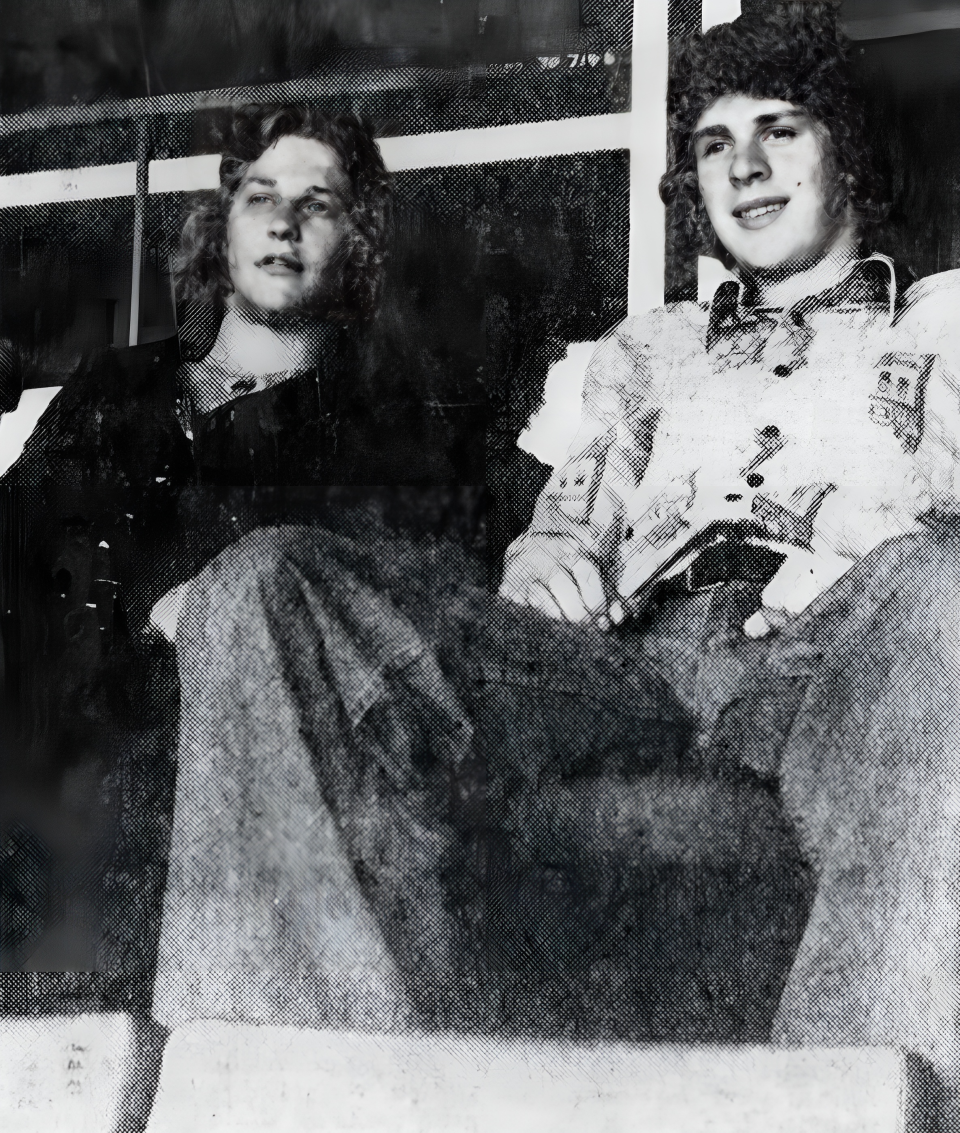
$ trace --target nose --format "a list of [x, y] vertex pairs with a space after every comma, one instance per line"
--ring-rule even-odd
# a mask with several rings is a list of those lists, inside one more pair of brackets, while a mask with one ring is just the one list
[[271, 237], [283, 241], [298, 241], [300, 237], [300, 226], [297, 212], [290, 202], [284, 200], [280, 202], [273, 211], [268, 228], [268, 232]]
[[753, 140], [745, 145], [735, 147], [729, 173], [731, 182], [738, 187], [749, 185], [756, 181], [764, 181], [770, 177], [771, 170], [757, 141]]

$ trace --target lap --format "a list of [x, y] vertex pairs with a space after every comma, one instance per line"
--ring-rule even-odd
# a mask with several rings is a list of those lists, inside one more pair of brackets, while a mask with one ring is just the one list
[[[671, 691], [672, 664], [658, 650], [656, 633], [614, 634], [560, 623], [492, 596], [471, 577], [455, 549], [380, 537], [353, 540], [313, 530], [285, 529], [253, 535], [211, 565], [193, 588], [198, 620], [183, 622], [180, 634], [222, 632], [224, 618], [241, 630], [250, 606], [268, 607], [273, 636], [300, 706], [300, 727], [322, 755], [325, 720], [313, 719], [327, 673], [316, 639], [326, 635], [327, 655], [352, 656], [385, 685], [388, 712], [344, 721], [351, 742], [349, 774], [317, 764], [326, 792], [381, 915], [389, 920], [400, 906], [383, 889], [404, 887], [405, 850], [392, 844], [385, 851], [370, 824], [373, 802], [381, 818], [372, 825], [405, 831], [411, 804], [418, 824], [446, 828], [442, 797], [425, 800], [417, 784], [449, 771], [451, 720], [462, 711], [484, 774], [484, 801], [470, 826], [442, 836], [446, 857], [436, 863], [469, 939], [461, 956], [463, 983], [479, 977], [496, 1024], [556, 1031], [576, 1019], [583, 1035], [670, 1039], [764, 1037], [802, 924], [807, 885], [772, 792], [754, 783], [699, 775], [681, 760], [693, 725], [690, 707]], [[430, 679], [389, 672], [391, 656], [413, 657], [417, 640], [439, 668]], [[385, 929], [390, 940], [417, 929], [414, 924]], [[445, 697], [448, 711], [441, 720], [434, 708]], [[380, 762], [384, 776], [360, 772]], [[398, 752], [417, 766], [398, 767]]]

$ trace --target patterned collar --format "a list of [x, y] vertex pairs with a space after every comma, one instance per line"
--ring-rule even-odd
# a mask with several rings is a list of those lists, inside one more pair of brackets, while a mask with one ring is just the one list
[[760, 307], [751, 302], [750, 288], [740, 280], [725, 281], [717, 289], [712, 300], [706, 340], [707, 351], [713, 354], [717, 370], [760, 362], [779, 376], [785, 376], [805, 364], [807, 349], [814, 335], [808, 323], [811, 315], [822, 310], [841, 308], [853, 309], [886, 308], [892, 324], [898, 304], [897, 278], [893, 262], [887, 255], [875, 254], [854, 262], [838, 283], [818, 293], [804, 297], [787, 309]]

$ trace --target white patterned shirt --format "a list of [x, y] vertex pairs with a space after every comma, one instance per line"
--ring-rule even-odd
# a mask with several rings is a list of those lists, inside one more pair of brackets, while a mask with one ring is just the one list
[[894, 266], [885, 256], [852, 262], [836, 286], [779, 311], [744, 307], [741, 285], [729, 282], [720, 286], [711, 304], [678, 303], [623, 322], [598, 345], [586, 372], [581, 425], [566, 463], [555, 470], [538, 501], [529, 530], [508, 549], [506, 574], [558, 536], [598, 568], [612, 603], [629, 601], [697, 532], [713, 522], [759, 524], [765, 540], [788, 556], [763, 595], [765, 606], [797, 612], [880, 542], [918, 528], [924, 515], [960, 512], [960, 321], [954, 316], [960, 296], [960, 272], [943, 273], [915, 283], [898, 304]]

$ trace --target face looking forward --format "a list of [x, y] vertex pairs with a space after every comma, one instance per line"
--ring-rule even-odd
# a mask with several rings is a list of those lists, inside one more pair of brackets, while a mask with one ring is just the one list
[[801, 107], [780, 100], [731, 95], [716, 100], [700, 117], [692, 134], [699, 186], [706, 210], [718, 239], [739, 264], [748, 268], [767, 269], [779, 266], [801, 268], [830, 251], [853, 247], [856, 229], [847, 209], [836, 219], [826, 212], [822, 131]]
[[325, 270], [341, 245], [346, 225], [347, 182], [333, 149], [314, 139], [286, 135], [273, 144], [249, 167], [233, 199], [227, 221], [227, 261], [234, 291], [226, 304], [272, 312], [309, 307], [323, 292]]

